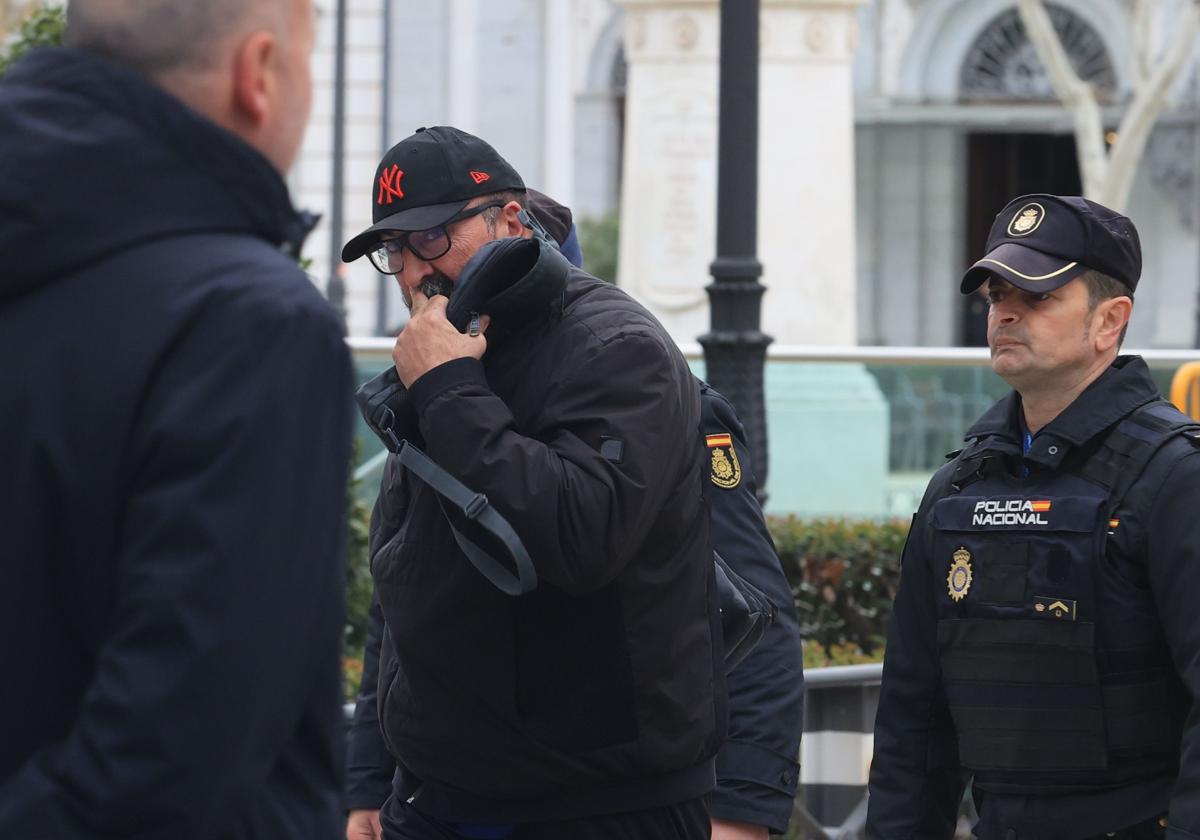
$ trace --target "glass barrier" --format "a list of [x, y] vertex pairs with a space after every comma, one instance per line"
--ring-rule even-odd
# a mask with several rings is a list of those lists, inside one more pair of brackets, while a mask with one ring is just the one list
[[[945, 462], [945, 454], [961, 448], [964, 431], [1009, 389], [990, 369], [986, 348], [803, 348], [773, 347], [765, 370], [769, 461], [767, 510], [772, 513], [828, 516], [907, 517], [916, 508], [930, 475]], [[357, 467], [361, 496], [368, 502], [374, 499], [385, 456], [383, 447], [360, 419], [357, 428], [359, 444]], [[360, 384], [390, 365], [390, 339], [351, 339]], [[1200, 359], [1198, 351], [1150, 351], [1143, 353], [1163, 394], [1169, 395], [1172, 376], [1181, 364]], [[698, 346], [683, 346], [697, 376], [703, 376], [704, 366]]]

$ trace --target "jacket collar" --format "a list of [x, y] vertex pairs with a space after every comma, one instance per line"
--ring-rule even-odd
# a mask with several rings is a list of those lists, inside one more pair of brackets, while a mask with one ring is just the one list
[[[1061, 413], [1037, 434], [1026, 459], [1055, 469], [1071, 451], [1086, 444], [1137, 408], [1161, 396], [1144, 360], [1136, 356], [1120, 356]], [[993, 449], [1020, 452], [1023, 432], [1020, 395], [1014, 391], [999, 401], [968, 430], [964, 439], [974, 442], [979, 450]]]
[[0, 83], [0, 158], [6, 165], [0, 184], [0, 260], [7, 270], [0, 273], [0, 296], [52, 281], [108, 254], [150, 240], [193, 233], [218, 232], [246, 233], [298, 253], [306, 225], [293, 207], [283, 177], [248, 143], [130, 70], [84, 51], [62, 48], [35, 50], [16, 64]]

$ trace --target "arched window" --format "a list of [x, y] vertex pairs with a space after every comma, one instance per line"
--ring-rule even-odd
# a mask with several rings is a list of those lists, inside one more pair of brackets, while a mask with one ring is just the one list
[[[1017, 10], [1013, 9], [998, 16], [983, 30], [967, 53], [960, 75], [960, 96], [966, 100], [1007, 101], [1056, 100], [1053, 89]], [[1047, 3], [1048, 13], [1076, 72], [1082, 80], [1093, 85], [1100, 99], [1110, 99], [1116, 90], [1116, 74], [1104, 42], [1090, 24], [1064, 7]]]

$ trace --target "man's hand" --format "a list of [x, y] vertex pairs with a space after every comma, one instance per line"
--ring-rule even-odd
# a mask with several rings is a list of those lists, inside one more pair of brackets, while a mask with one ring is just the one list
[[768, 840], [769, 832], [766, 827], [740, 822], [730, 822], [714, 818], [712, 822], [712, 840]]
[[382, 832], [378, 810], [351, 810], [349, 814], [346, 829], [346, 840], [382, 840]]
[[[412, 294], [411, 318], [396, 340], [392, 355], [399, 377], [406, 387], [431, 370], [447, 362], [460, 358], [482, 359], [488, 345], [483, 335], [473, 337], [459, 332], [446, 318], [447, 298], [441, 295], [429, 298], [417, 289]], [[485, 332], [489, 319], [485, 315], [481, 320], [481, 327]]]

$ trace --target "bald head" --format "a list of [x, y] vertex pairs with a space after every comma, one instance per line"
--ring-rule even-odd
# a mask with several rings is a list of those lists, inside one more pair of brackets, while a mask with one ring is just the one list
[[69, 0], [65, 43], [136, 71], [216, 123], [232, 131], [261, 152], [282, 173], [290, 168], [302, 139], [311, 104], [310, 58], [314, 39], [314, 0]]
[[71, 0], [67, 6], [65, 41], [67, 45], [95, 53], [151, 78], [159, 79], [180, 71], [193, 72], [207, 70], [222, 59], [230, 42], [253, 29], [264, 28], [278, 34], [286, 31], [285, 20], [290, 3], [286, 0]]

